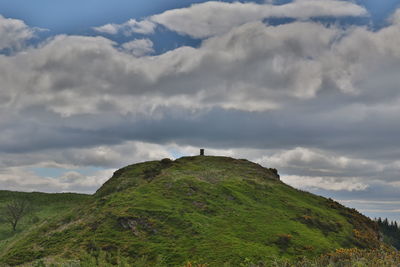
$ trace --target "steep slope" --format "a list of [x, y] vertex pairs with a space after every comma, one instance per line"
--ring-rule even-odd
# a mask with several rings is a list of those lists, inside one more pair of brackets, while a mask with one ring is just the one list
[[173, 161], [167, 159], [131, 165], [115, 172], [114, 176], [99, 189], [91, 200], [78, 208], [34, 229], [28, 234], [0, 253], [0, 262], [15, 265], [41, 258], [57, 257], [69, 259], [82, 257], [84, 251], [97, 256], [100, 251], [107, 251], [107, 261], [115, 263], [120, 255], [132, 260], [144, 257], [150, 265], [160, 261], [167, 266], [181, 265], [188, 260], [208, 263], [214, 267], [228, 262], [235, 265], [248, 259], [269, 261], [276, 257], [313, 256], [342, 247], [377, 247], [380, 243], [376, 224], [354, 210], [346, 208], [331, 200], [295, 189], [281, 182], [276, 170], [264, 168], [252, 162], [223, 157], [199, 157], [186, 157]]

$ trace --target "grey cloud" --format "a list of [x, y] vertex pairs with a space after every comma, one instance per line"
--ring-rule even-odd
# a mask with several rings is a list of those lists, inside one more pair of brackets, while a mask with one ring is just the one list
[[351, 192], [360, 191], [364, 191], [368, 188], [368, 184], [361, 181], [357, 177], [353, 177], [345, 179], [339, 179], [336, 177], [329, 177], [325, 176], [321, 177], [315, 176], [300, 176], [295, 175], [291, 176], [283, 176], [282, 179], [284, 182], [297, 188], [308, 190], [319, 189], [323, 189], [331, 191], [346, 191]]
[[35, 29], [28, 26], [21, 20], [6, 18], [0, 15], [0, 51], [6, 49], [10, 50], [8, 52], [13, 52], [17, 51], [21, 49], [26, 46], [26, 41], [34, 37], [36, 32], [40, 29]]
[[154, 32], [156, 25], [152, 22], [148, 20], [138, 21], [137, 22], [135, 19], [131, 19], [126, 22], [122, 24], [108, 24], [101, 26], [92, 28], [97, 32], [104, 33], [113, 35], [115, 34], [122, 33], [127, 36], [130, 36], [136, 33], [143, 34], [150, 34]]
[[121, 46], [122, 50], [135, 56], [138, 57], [144, 56], [150, 54], [154, 52], [153, 46], [153, 42], [151, 40], [147, 39], [135, 39], [135, 40], [124, 43]]
[[[105, 181], [109, 179], [114, 171], [119, 168], [129, 164], [168, 157], [171, 157], [165, 146], [140, 142], [125, 142], [118, 145], [98, 146], [82, 148], [66, 148], [61, 151], [53, 150], [43, 150], [39, 152], [26, 152], [22, 158], [20, 154], [0, 152], [0, 188], [5, 189], [23, 191], [64, 192], [94, 193]], [[37, 174], [31, 169], [42, 169], [45, 168], [54, 168], [64, 173], [57, 177], [46, 177]], [[80, 169], [89, 166], [101, 167], [97, 170], [82, 174]]]
[[113, 170], [105, 170], [93, 173], [93, 176], [80, 174], [76, 172], [67, 172], [60, 177], [43, 177], [26, 170], [18, 168], [1, 169], [0, 182], [1, 188], [18, 191], [25, 191], [32, 192], [30, 191], [51, 192], [69, 192], [92, 193], [112, 175]]

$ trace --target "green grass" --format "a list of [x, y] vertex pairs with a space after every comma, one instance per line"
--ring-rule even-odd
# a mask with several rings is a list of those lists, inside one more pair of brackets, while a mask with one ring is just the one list
[[81, 203], [91, 197], [88, 195], [68, 193], [58, 194], [50, 194], [34, 192], [32, 193], [5, 191], [0, 191], [0, 212], [9, 201], [17, 199], [23, 199], [29, 202], [31, 208], [29, 214], [28, 214], [22, 218], [17, 227], [17, 231], [13, 232], [9, 223], [0, 220], [0, 251], [4, 250], [6, 246], [16, 238], [28, 232], [31, 228], [36, 226], [51, 218], [64, 213], [64, 211]]
[[141, 260], [152, 266], [161, 260], [165, 266], [181, 266], [189, 260], [216, 266], [227, 264], [234, 266], [246, 261], [270, 261], [274, 259], [294, 259], [300, 256], [313, 257], [343, 247], [347, 248], [354, 247], [366, 248], [379, 246], [376, 224], [356, 211], [344, 207], [334, 201], [292, 188], [279, 181], [273, 170], [265, 168], [245, 160], [239, 160], [223, 157], [184, 157], [173, 162], [168, 160], [148, 162], [129, 166], [116, 172], [113, 177], [89, 199], [83, 198], [84, 204], [49, 219], [44, 223], [34, 227], [18, 238], [14, 238], [12, 246], [6, 246], [0, 254], [0, 261], [13, 265], [33, 261], [39, 258], [80, 259], [84, 252], [91, 255], [106, 252], [108, 261], [113, 264], [121, 257], [132, 262]]

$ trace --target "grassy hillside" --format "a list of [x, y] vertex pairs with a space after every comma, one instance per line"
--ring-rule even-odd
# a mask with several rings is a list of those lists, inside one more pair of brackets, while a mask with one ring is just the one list
[[[80, 204], [91, 196], [87, 195], [67, 193], [59, 194], [50, 194], [34, 192], [32, 193], [18, 192], [4, 191], [0, 191], [0, 251], [4, 250], [6, 246], [16, 238], [30, 230], [34, 226], [44, 222], [46, 220], [58, 215], [61, 212]], [[13, 200], [22, 200], [29, 202], [30, 208], [30, 212], [25, 216], [21, 220], [18, 224], [17, 229], [14, 233], [9, 223], [2, 220], [1, 213], [2, 210], [6, 204]]]
[[207, 263], [211, 266], [220, 266], [224, 263], [230, 263], [234, 266], [244, 262], [270, 261], [275, 258], [285, 258], [292, 259], [299, 256], [314, 256], [340, 248], [371, 248], [380, 246], [377, 224], [352, 209], [346, 208], [331, 200], [295, 189], [281, 182], [275, 170], [264, 168], [252, 162], [223, 157], [209, 157], [199, 156], [182, 158], [175, 161], [165, 160], [136, 164], [121, 169], [88, 200], [84, 204], [32, 229], [0, 252], [0, 262], [15, 265], [41, 258], [54, 259], [79, 259], [85, 252], [94, 256], [106, 253], [106, 261], [115, 265], [120, 258], [125, 258], [131, 261], [140, 260], [152, 266], [157, 263], [166, 266], [181, 266], [188, 260]]

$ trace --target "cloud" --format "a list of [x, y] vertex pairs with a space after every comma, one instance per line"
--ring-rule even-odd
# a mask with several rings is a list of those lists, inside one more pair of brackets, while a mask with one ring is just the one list
[[[0, 187], [10, 190], [25, 191], [60, 192], [70, 192], [93, 193], [106, 181], [110, 178], [115, 170], [129, 164], [151, 160], [157, 160], [171, 156], [164, 146], [140, 142], [126, 142], [122, 144], [113, 146], [99, 146], [87, 148], [72, 148], [66, 149], [61, 152], [48, 150], [45, 154], [34, 152], [25, 154], [22, 159], [19, 155], [11, 154], [2, 154], [0, 165]], [[33, 169], [39, 170], [45, 168], [53, 168], [63, 173], [56, 177], [49, 177], [37, 174]], [[99, 167], [101, 169], [88, 172], [83, 172], [79, 169], [91, 166]]]
[[270, 156], [265, 156], [257, 160], [260, 161], [259, 162], [273, 166], [284, 171], [288, 174], [300, 174], [304, 173], [311, 174], [318, 176], [334, 177], [341, 178], [349, 176], [358, 175], [363, 177], [379, 175], [384, 168], [389, 168], [389, 166], [381, 165], [373, 161], [364, 159], [341, 156], [334, 153], [320, 150], [300, 147], [295, 147], [297, 148], [277, 152]]
[[[258, 21], [240, 26], [225, 34], [205, 40], [199, 48], [182, 47], [161, 55], [142, 58], [130, 57], [115, 48], [115, 43], [102, 37], [58, 36], [39, 48], [28, 51], [23, 55], [4, 60], [8, 66], [5, 70], [4, 81], [17, 88], [3, 99], [16, 100], [13, 105], [44, 105], [51, 111], [67, 116], [79, 114], [92, 114], [115, 111], [125, 114], [132, 113], [153, 113], [157, 108], [175, 106], [195, 109], [219, 107], [249, 111], [263, 111], [281, 109], [287, 103], [298, 100], [314, 99], [319, 92], [326, 88], [330, 90], [340, 89], [345, 95], [358, 95], [361, 86], [372, 98], [374, 93], [371, 87], [374, 81], [367, 85], [366, 81], [375, 76], [375, 84], [381, 72], [379, 64], [397, 63], [396, 38], [392, 42], [382, 42], [388, 35], [396, 36], [398, 29], [394, 26], [376, 33], [363, 29], [344, 31], [335, 27], [326, 27], [320, 24], [311, 22], [298, 22], [277, 26], [266, 26]], [[144, 40], [123, 44], [121, 48], [130, 49], [135, 53], [150, 51], [150, 42]], [[10, 67], [23, 70], [25, 75], [14, 75]], [[20, 95], [17, 100], [18, 91], [34, 93], [29, 97]], [[381, 51], [381, 55], [376, 58], [375, 51]], [[358, 49], [362, 42], [364, 49]], [[386, 79], [381, 83], [386, 83], [391, 80]], [[26, 90], [33, 85], [34, 89]]]
[[122, 24], [108, 24], [98, 27], [92, 28], [98, 32], [114, 35], [122, 32], [125, 36], [130, 36], [134, 33], [147, 34], [153, 33], [157, 25], [161, 25], [172, 31], [195, 38], [203, 39], [229, 32], [231, 29], [247, 23], [258, 21], [269, 18], [291, 18], [303, 20], [315, 17], [348, 17], [367, 16], [368, 12], [362, 7], [351, 2], [335, 0], [297, 0], [283, 5], [275, 5], [269, 2], [263, 4], [235, 2], [231, 3], [223, 2], [209, 1], [202, 3], [194, 4], [189, 7], [169, 10], [159, 14], [151, 16], [140, 21], [132, 19]]
[[77, 169], [89, 166], [108, 169], [119, 168], [133, 163], [159, 159], [167, 157], [172, 157], [168, 149], [176, 149], [176, 145], [165, 146], [158, 144], [134, 141], [125, 141], [119, 144], [97, 145], [92, 145], [84, 147], [66, 147], [61, 151], [52, 149], [48, 149], [43, 151], [35, 151], [25, 152], [23, 158], [19, 153], [3, 152], [1, 154], [0, 168], [16, 167], [21, 168], [35, 167], [46, 168]]
[[[317, 59], [336, 36], [338, 30], [313, 23], [296, 23], [274, 27], [269, 27], [257, 22], [244, 25], [222, 36], [212, 38], [204, 42], [200, 48], [182, 47], [159, 56], [140, 58], [130, 57], [115, 48], [115, 43], [102, 37], [58, 36], [36, 49], [28, 50], [22, 55], [10, 58], [3, 58], [3, 78], [5, 86], [9, 84], [13, 89], [3, 93], [8, 100], [5, 104], [13, 103], [14, 107], [25, 107], [29, 105], [42, 105], [54, 112], [67, 116], [78, 114], [100, 113], [104, 110], [126, 113], [151, 112], [158, 107], [177, 106], [199, 108], [219, 106], [244, 110], [259, 111], [277, 108], [284, 98], [289, 97], [303, 99], [312, 98], [319, 89], [322, 81], [320, 61], [307, 58]], [[145, 44], [150, 45], [148, 41], [139, 41], [125, 45], [126, 49]], [[20, 75], [13, 74], [16, 69], [20, 70]]]
[[23, 21], [15, 19], [7, 18], [0, 15], [0, 50], [8, 49], [11, 51], [17, 51], [23, 48], [28, 40], [33, 38], [37, 29], [33, 29], [26, 25]]
[[281, 178], [284, 182], [297, 188], [308, 190], [313, 189], [323, 189], [333, 191], [351, 191], [349, 192], [356, 191], [363, 191], [368, 188], [368, 185], [359, 181], [362, 180], [358, 177], [349, 178], [344, 180], [338, 180], [337, 177], [330, 177], [300, 176], [295, 175], [291, 176], [285, 176]]
[[[35, 146], [44, 148], [71, 145], [90, 145], [119, 143], [131, 138], [147, 138], [149, 142], [165, 142], [180, 138], [191, 142], [212, 131], [195, 124], [212, 125], [213, 130], [213, 144], [257, 146], [260, 142], [266, 146], [275, 146], [271, 140], [280, 140], [279, 144], [287, 149], [300, 146], [306, 148], [316, 142], [321, 149], [340, 149], [350, 154], [355, 151], [349, 144], [357, 145], [360, 149], [373, 147], [376, 153], [383, 153], [379, 147], [387, 147], [386, 142], [393, 143], [395, 135], [378, 141], [379, 129], [391, 129], [395, 134], [399, 99], [397, 87], [398, 77], [396, 70], [399, 63], [398, 45], [399, 27], [393, 25], [376, 32], [360, 27], [345, 29], [325, 26], [314, 22], [297, 22], [276, 26], [269, 26], [256, 22], [239, 26], [225, 34], [204, 40], [199, 48], [181, 47], [161, 55], [138, 58], [121, 51], [114, 42], [102, 37], [57, 36], [38, 47], [11, 57], [0, 56], [1, 98], [3, 115], [0, 121], [4, 130], [0, 138], [0, 145], [3, 150], [23, 150]], [[242, 139], [237, 138], [229, 132], [241, 132], [240, 122], [255, 130], [257, 136], [241, 133]], [[116, 129], [120, 134], [107, 134], [107, 129]], [[41, 122], [30, 118], [34, 115], [42, 118]], [[28, 139], [25, 132], [33, 132]], [[160, 131], [168, 134], [155, 136]], [[69, 135], [78, 137], [64, 139]], [[225, 137], [230, 136], [231, 144]], [[238, 126], [232, 123], [239, 120]], [[63, 123], [58, 123], [60, 116]]]
[[362, 7], [350, 2], [344, 1], [328, 0], [324, 1], [314, 0], [298, 0], [282, 5], [261, 4], [236, 2], [232, 3], [210, 1], [199, 4], [195, 4], [187, 8], [168, 10], [161, 14], [155, 15], [149, 18], [149, 20], [162, 25], [173, 31], [196, 38], [205, 38], [225, 33], [229, 31], [233, 28], [243, 24], [268, 18], [288, 18], [305, 19], [313, 17], [329, 17], [352, 16], [363, 16], [367, 15], [367, 11]]
[[53, 193], [51, 192], [67, 192], [90, 193], [94, 192], [106, 181], [110, 178], [114, 170], [113, 169], [97, 171], [89, 175], [83, 175], [77, 172], [69, 171], [58, 177], [45, 177], [37, 175], [30, 171], [19, 168], [8, 168], [6, 169], [0, 169], [0, 182], [1, 188], [17, 191], [24, 191], [29, 192], [36, 191]]
[[126, 36], [130, 36], [134, 34], [150, 34], [154, 32], [156, 25], [152, 22], [148, 20], [138, 21], [135, 20], [135, 19], [131, 19], [126, 22], [122, 24], [108, 24], [101, 26], [92, 28], [96, 31], [100, 33], [104, 33], [108, 34], [113, 35], [120, 33], [124, 34]]
[[135, 40], [128, 42], [122, 44], [121, 46], [122, 50], [137, 57], [148, 55], [154, 52], [153, 46], [153, 42], [151, 40], [147, 39], [135, 39]]
[[400, 9], [396, 9], [392, 15], [389, 19], [389, 23], [390, 22], [393, 24], [400, 24]]

